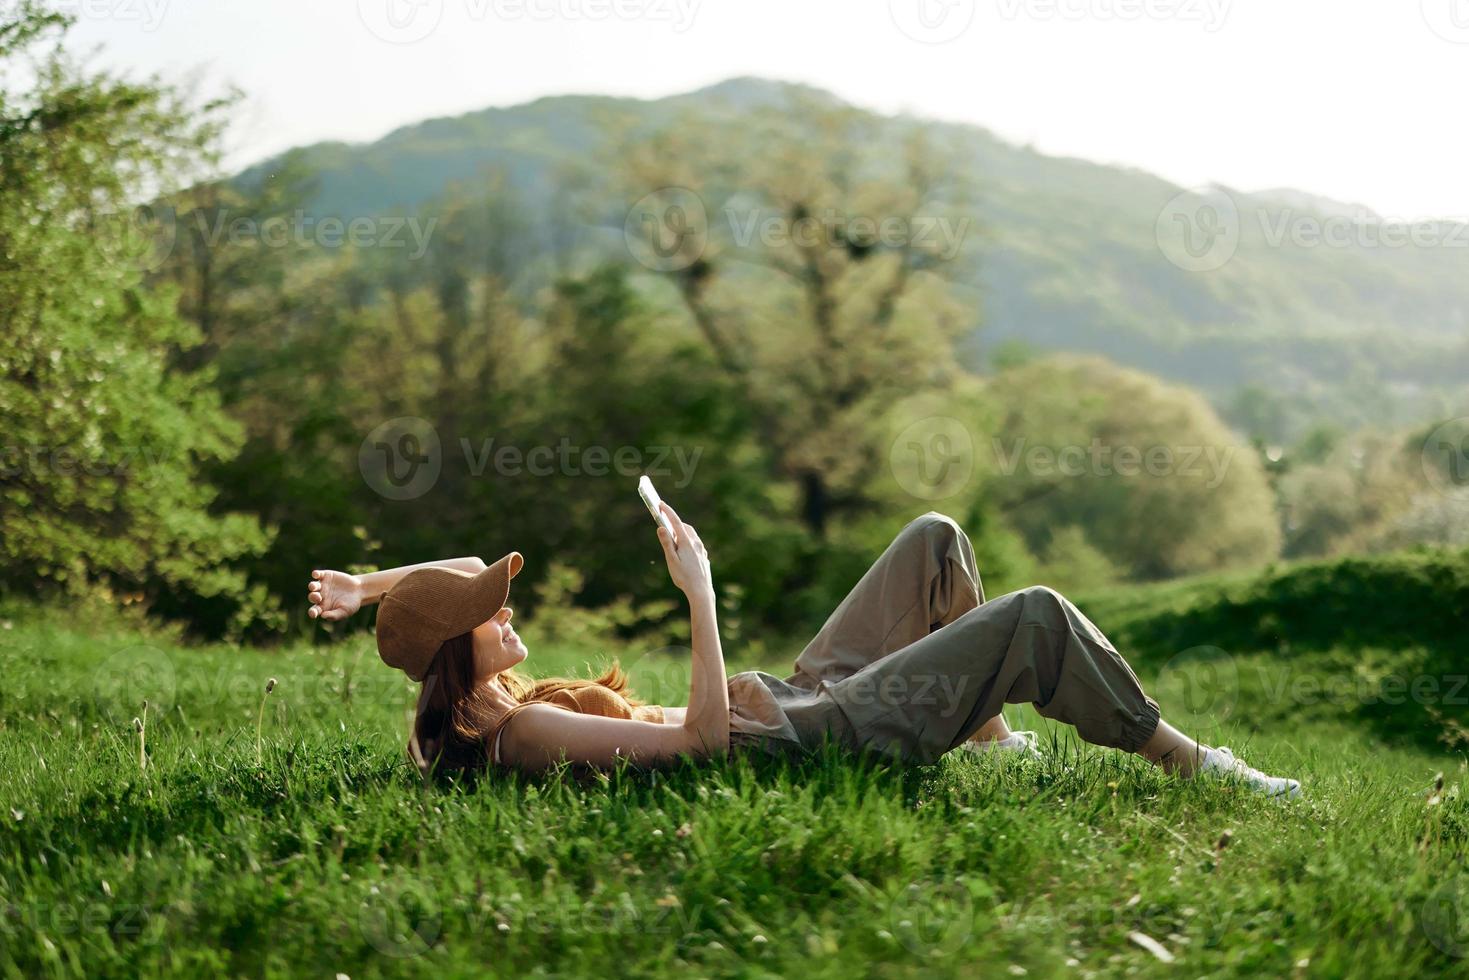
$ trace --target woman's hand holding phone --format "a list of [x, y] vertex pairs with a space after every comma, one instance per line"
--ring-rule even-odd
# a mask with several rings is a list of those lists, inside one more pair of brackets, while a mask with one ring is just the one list
[[706, 550], [694, 527], [681, 521], [676, 512], [665, 502], [660, 502], [661, 513], [668, 519], [677, 534], [676, 538], [663, 526], [658, 527], [657, 532], [673, 582], [690, 599], [713, 595], [712, 574]]

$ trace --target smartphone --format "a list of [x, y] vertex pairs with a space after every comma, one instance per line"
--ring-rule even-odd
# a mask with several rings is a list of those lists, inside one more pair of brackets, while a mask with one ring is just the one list
[[657, 523], [668, 532], [676, 548], [678, 537], [668, 517], [660, 509], [661, 499], [647, 475], [641, 475], [638, 484], [638, 493]]

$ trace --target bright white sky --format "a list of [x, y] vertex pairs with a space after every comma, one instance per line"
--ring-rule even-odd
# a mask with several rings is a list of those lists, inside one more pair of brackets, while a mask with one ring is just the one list
[[1392, 218], [1469, 217], [1469, 140], [1464, 131], [1464, 97], [1469, 91], [1469, 0], [388, 0], [74, 0], [60, 5], [80, 15], [73, 43], [102, 46], [102, 63], [179, 78], [200, 67], [212, 83], [233, 82], [247, 93], [247, 107], [232, 137], [236, 167], [291, 146], [325, 139], [372, 140], [405, 123], [566, 92], [662, 97], [742, 74], [807, 82], [867, 108], [976, 123], [1047, 152], [1141, 167], [1188, 187], [1216, 181], [1247, 191], [1286, 186], [1369, 206]]

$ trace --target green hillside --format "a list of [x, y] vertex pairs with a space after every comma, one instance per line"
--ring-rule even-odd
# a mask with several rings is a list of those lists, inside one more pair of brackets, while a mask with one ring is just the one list
[[[1403, 229], [1378, 224], [1368, 211], [1294, 191], [1224, 192], [1238, 217], [1238, 250], [1219, 268], [1193, 272], [1170, 260], [1182, 245], [1166, 219], [1160, 247], [1159, 216], [1181, 189], [1141, 171], [1045, 155], [1013, 145], [976, 126], [931, 123], [932, 136], [964, 165], [946, 196], [974, 221], [960, 253], [945, 274], [982, 312], [963, 353], [981, 367], [998, 344], [1017, 339], [1037, 347], [1090, 351], [1200, 388], [1241, 427], [1270, 439], [1290, 439], [1306, 424], [1326, 419], [1344, 427], [1413, 422], [1467, 411], [1460, 382], [1469, 364], [1469, 232], [1454, 225], [1415, 228], [1426, 244], [1412, 245]], [[835, 97], [798, 86], [756, 79], [734, 79], [697, 92], [653, 101], [572, 95], [422, 122], [365, 145], [320, 144], [303, 149], [301, 158], [320, 174], [309, 208], [318, 215], [354, 216], [429, 210], [449, 185], [502, 174], [527, 212], [545, 209], [571, 185], [593, 202], [579, 245], [587, 252], [626, 256], [621, 232], [630, 197], [604, 164], [628, 133], [657, 132], [693, 115], [740, 128], [759, 113], [811, 102], [840, 106]], [[897, 146], [914, 119], [858, 114], [878, 132], [874, 146]], [[527, 254], [548, 248], [548, 221], [532, 222], [522, 245]], [[276, 171], [278, 159], [250, 169], [238, 178], [248, 185]], [[718, 215], [727, 202], [707, 201], [708, 212]], [[548, 277], [547, 269], [531, 264], [529, 276]]]
[[1368, 727], [1385, 740], [1461, 750], [1469, 746], [1469, 669], [1462, 652], [1462, 612], [1469, 607], [1469, 553], [1426, 551], [1300, 564], [1249, 575], [1193, 578], [1159, 586], [1112, 589], [1080, 602], [1141, 672], [1159, 678], [1167, 693], [1199, 723], [1247, 712], [1256, 724], [1290, 724], [1299, 713]]

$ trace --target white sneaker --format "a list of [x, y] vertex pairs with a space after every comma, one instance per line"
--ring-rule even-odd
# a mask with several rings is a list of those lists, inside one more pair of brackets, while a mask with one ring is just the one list
[[1038, 737], [1034, 731], [1014, 731], [1004, 739], [979, 741], [965, 741], [957, 748], [978, 756], [983, 756], [991, 752], [1014, 752], [1028, 758], [1040, 759], [1041, 755], [1037, 747]]
[[1199, 771], [1238, 780], [1254, 790], [1273, 798], [1298, 798], [1301, 794], [1301, 786], [1298, 780], [1269, 776], [1236, 759], [1228, 747], [1207, 749]]

